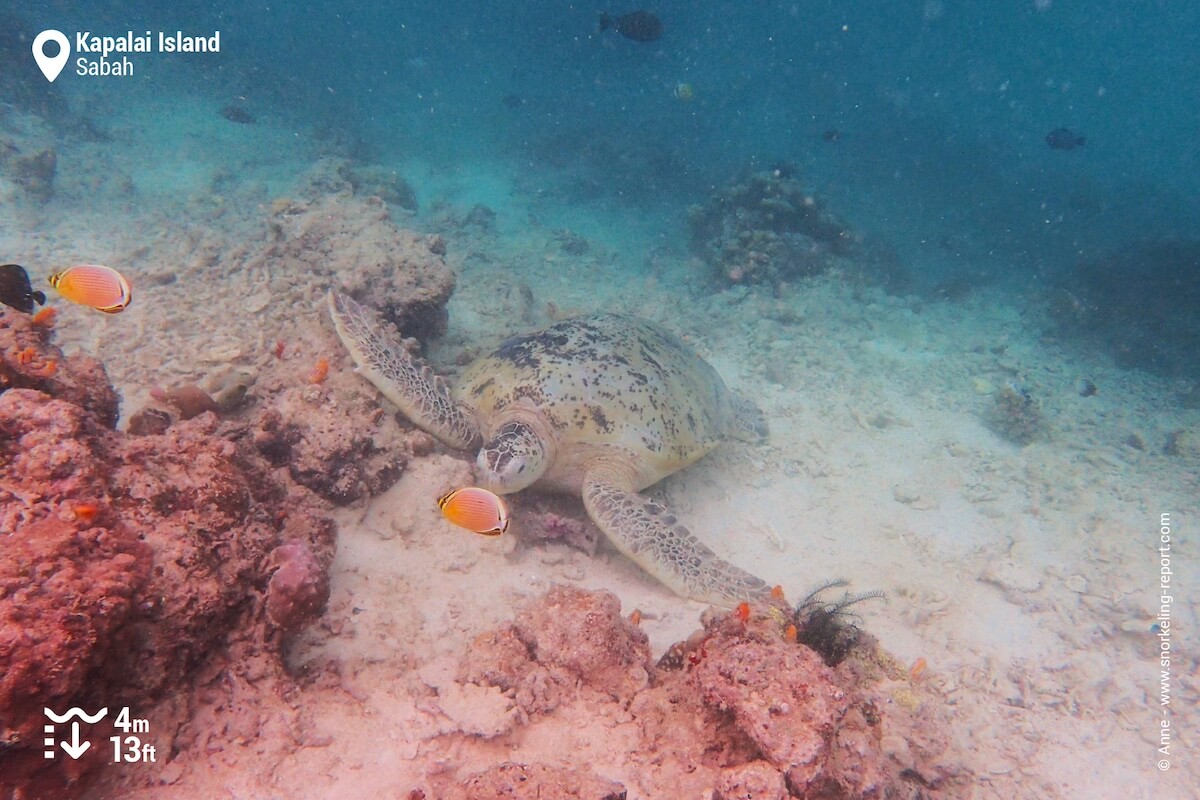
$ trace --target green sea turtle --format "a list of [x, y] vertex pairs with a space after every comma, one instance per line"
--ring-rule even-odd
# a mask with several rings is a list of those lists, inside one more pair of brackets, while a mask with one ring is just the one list
[[637, 492], [697, 460], [729, 437], [760, 443], [768, 435], [765, 419], [753, 402], [730, 391], [715, 370], [689, 347], [659, 325], [634, 317], [603, 313], [566, 320], [534, 333], [512, 337], [468, 367], [452, 389], [403, 347], [369, 310], [345, 295], [330, 292], [329, 307], [338, 334], [357, 366], [358, 371], [418, 426], [455, 449], [478, 449], [477, 472], [481, 485], [500, 494], [513, 493], [532, 485], [581, 495], [589, 516], [620, 551], [681, 596], [726, 607], [769, 593], [765, 582], [717, 556], [676, 520], [667, 508]]

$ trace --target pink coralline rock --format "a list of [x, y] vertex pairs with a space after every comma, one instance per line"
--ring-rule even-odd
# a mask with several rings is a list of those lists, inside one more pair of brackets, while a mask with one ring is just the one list
[[783, 776], [766, 761], [752, 761], [738, 766], [728, 768], [721, 773], [714, 791], [713, 800], [785, 800], [788, 795]]
[[521, 508], [517, 512], [513, 520], [519, 524], [521, 544], [531, 545], [543, 542], [559, 542], [582, 551], [590, 556], [595, 554], [601, 534], [598, 528], [586, 517], [586, 513], [578, 499], [559, 495], [527, 493]]
[[290, 541], [275, 548], [268, 558], [268, 568], [275, 569], [267, 586], [266, 609], [271, 620], [285, 630], [295, 629], [317, 617], [324, 608], [329, 598], [330, 586], [328, 572], [315, 557], [307, 544], [301, 541]]
[[620, 602], [611, 592], [590, 592], [572, 587], [556, 586], [536, 602], [528, 604], [518, 615], [514, 628], [518, 639], [527, 646], [533, 659], [541, 665], [565, 671], [571, 678], [620, 698], [628, 698], [649, 683], [649, 642], [645, 632], [621, 615]]
[[82, 355], [65, 356], [51, 341], [53, 330], [49, 323], [36, 324], [31, 316], [0, 305], [0, 392], [13, 388], [37, 389], [86, 409], [102, 426], [115, 427], [119, 413], [119, 397], [109, 382], [103, 366], [96, 359]]
[[550, 713], [563, 702], [575, 696], [576, 681], [560, 669], [543, 665], [533, 660], [529, 647], [519, 636], [515, 628], [511, 626], [480, 635], [472, 643], [472, 658], [461, 661], [458, 679], [464, 683], [498, 687], [513, 697], [519, 715], [524, 722], [537, 715]]
[[[572, 724], [582, 716], [633, 726], [636, 743], [608, 770], [619, 770], [622, 781], [645, 797], [712, 797], [716, 800], [881, 800], [892, 797], [939, 796], [969, 782], [969, 773], [954, 762], [946, 731], [953, 727], [932, 696], [921, 706], [910, 688], [903, 704], [890, 699], [904, 675], [868, 635], [862, 635], [851, 656], [836, 668], [827, 667], [819, 654], [787, 638], [794, 611], [781, 604], [752, 606], [749, 614], [708, 611], [703, 618], [704, 628], [668, 651], [659, 664], [646, 670], [646, 637], [622, 615], [612, 594], [557, 587], [519, 609], [515, 623], [477, 638], [460, 667], [459, 680], [500, 688], [529, 713], [495, 742], [511, 736], [514, 748], [524, 737], [523, 726]], [[552, 781], [537, 795], [539, 775], [524, 765], [521, 791], [535, 797], [565, 797]]]
[[518, 612], [515, 624], [478, 636], [472, 645], [472, 657], [461, 662], [459, 677], [463, 682], [494, 686], [512, 694], [523, 718], [548, 713], [576, 696], [581, 685], [614, 697], [629, 698], [648, 683], [649, 645], [645, 633], [622, 616], [618, 599], [609, 592], [589, 592], [571, 587], [555, 586], [543, 597], [527, 604]]
[[[196, 668], [229, 641], [249, 630], [258, 652], [274, 656], [283, 637], [267, 609], [271, 570], [297, 576], [289, 625], [315, 613], [320, 586], [333, 556], [334, 528], [314, 496], [273, 469], [243, 436], [230, 435], [211, 412], [173, 425], [162, 435], [129, 436], [113, 429], [116, 396], [98, 364], [67, 359], [23, 317], [0, 310], [0, 353], [35, 353], [13, 358], [17, 368], [53, 361], [60, 366], [29, 377], [5, 361], [0, 383], [0, 742], [0, 797], [70, 797], [86, 788], [92, 755], [64, 767], [42, 756], [42, 708], [122, 706], [149, 709], [160, 699], [185, 693]], [[302, 552], [268, 557], [287, 541], [301, 544]]]
[[[129, 530], [86, 526], [52, 517], [24, 524], [14, 536], [0, 536], [0, 741], [8, 745], [0, 756], [0, 796], [8, 797], [11, 789], [21, 785], [30, 797], [55, 794], [62, 778], [45, 774], [46, 764], [40, 745], [45, 706], [61, 712], [79, 702], [102, 705], [109, 700], [104, 690], [119, 677], [104, 664], [116, 649], [132, 645], [132, 622], [137, 616], [151, 570], [150, 550]], [[72, 767], [80, 772], [97, 765], [92, 758]]]
[[775, 648], [751, 641], [710, 641], [705, 644], [706, 654], [690, 672], [690, 682], [708, 705], [719, 712], [732, 714], [738, 728], [754, 742], [766, 761], [784, 774], [792, 788], [807, 789], [823, 777], [830, 754], [830, 742], [837, 724], [848, 711], [847, 693], [834, 681], [832, 673], [817, 654], [805, 648], [787, 645], [780, 640]]
[[625, 800], [627, 794], [624, 786], [617, 782], [597, 777], [581, 770], [551, 767], [546, 765], [505, 762], [473, 775], [462, 782], [448, 783], [437, 787], [435, 796], [443, 800], [498, 800], [502, 798], [514, 800]]

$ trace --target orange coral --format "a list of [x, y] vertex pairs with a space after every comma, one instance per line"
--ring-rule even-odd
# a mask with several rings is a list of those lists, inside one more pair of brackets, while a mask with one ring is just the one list
[[87, 502], [80, 502], [72, 505], [72, 511], [76, 520], [89, 524], [96, 519], [99, 512], [99, 508], [95, 503]]
[[53, 377], [57, 372], [57, 361], [53, 359], [43, 359], [35, 348], [27, 347], [19, 351], [9, 350], [7, 355], [18, 364], [27, 368], [23, 372], [34, 377], [47, 378]]
[[43, 378], [52, 378], [57, 372], [57, 361], [53, 359], [48, 359], [35, 365], [31, 366], [30, 372], [33, 376]]
[[55, 324], [58, 312], [55, 307], [47, 306], [37, 311], [33, 316], [31, 320], [32, 324], [40, 327], [49, 328]]
[[319, 384], [324, 382], [327, 376], [329, 369], [329, 363], [326, 357], [320, 357], [317, 361], [312, 371], [308, 377], [309, 384]]

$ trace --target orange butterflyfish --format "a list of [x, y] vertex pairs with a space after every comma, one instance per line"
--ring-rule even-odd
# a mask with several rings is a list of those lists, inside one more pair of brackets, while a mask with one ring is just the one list
[[49, 277], [49, 283], [64, 297], [73, 302], [88, 306], [109, 314], [119, 313], [129, 305], [132, 299], [131, 287], [126, 278], [114, 269], [106, 266], [86, 264], [73, 266], [57, 272]]
[[509, 522], [509, 514], [506, 504], [499, 496], [488, 490], [476, 487], [467, 487], [451, 491], [437, 500], [438, 504], [446, 519], [456, 525], [483, 535], [494, 536], [504, 533], [507, 529]]

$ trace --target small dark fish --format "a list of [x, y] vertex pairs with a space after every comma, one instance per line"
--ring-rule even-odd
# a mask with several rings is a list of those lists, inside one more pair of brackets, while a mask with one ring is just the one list
[[505, 94], [501, 99], [502, 103], [506, 108], [513, 109], [518, 108], [525, 105], [526, 101], [523, 97], [517, 94], [509, 93], [511, 94]]
[[222, 117], [232, 122], [240, 124], [256, 124], [256, 118], [241, 106], [231, 104], [223, 107], [219, 112]]
[[1078, 135], [1068, 128], [1063, 127], [1055, 129], [1048, 133], [1045, 138], [1046, 143], [1051, 149], [1058, 150], [1072, 150], [1078, 147], [1083, 147], [1086, 143], [1086, 137]]
[[661, 37], [663, 30], [662, 22], [655, 14], [640, 10], [625, 14], [615, 18], [606, 13], [601, 14], [599, 24], [599, 30], [604, 31], [611, 27], [621, 35], [634, 41], [643, 42], [649, 42], [657, 40]]
[[43, 292], [33, 290], [30, 280], [26, 271], [22, 266], [15, 264], [5, 264], [0, 267], [0, 302], [28, 314], [33, 312], [36, 305], [45, 305], [46, 297]]
[[835, 143], [840, 141], [843, 135], [841, 131], [835, 128], [831, 128], [823, 131], [821, 138], [826, 142]]

